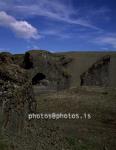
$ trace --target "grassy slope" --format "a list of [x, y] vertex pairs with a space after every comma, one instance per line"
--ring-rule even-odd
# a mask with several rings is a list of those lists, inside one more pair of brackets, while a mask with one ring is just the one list
[[111, 69], [110, 67], [111, 84], [112, 86], [116, 86], [116, 77], [115, 79], [116, 73], [116, 68], [115, 70], [116, 62], [116, 52], [67, 52], [63, 53], [58, 53], [61, 54], [62, 54], [66, 56], [66, 57], [73, 58], [72, 64], [71, 62], [68, 66], [69, 73], [70, 71], [72, 74], [72, 79], [71, 84], [73, 87], [81, 85], [80, 84], [80, 75], [87, 70], [88, 70], [88, 68], [100, 58], [106, 55], [110, 55], [111, 57]]
[[49, 126], [55, 125], [63, 130], [63, 134], [72, 148], [72, 150], [112, 150], [116, 149], [116, 145], [115, 141], [116, 137], [116, 117], [115, 119], [116, 113], [115, 107], [116, 105], [116, 93], [115, 89], [91, 88], [86, 87], [86, 88], [77, 89], [73, 89], [69, 91], [64, 91], [56, 93], [57, 92], [45, 94], [40, 94], [36, 97], [38, 101], [38, 112], [46, 113], [50, 113], [54, 112], [58, 113], [62, 112], [63, 113], [80, 113], [82, 114], [86, 112], [86, 113], [90, 113], [92, 117], [90, 120], [86, 119], [72, 120], [59, 120], [55, 121], [55, 120], [48, 121]]

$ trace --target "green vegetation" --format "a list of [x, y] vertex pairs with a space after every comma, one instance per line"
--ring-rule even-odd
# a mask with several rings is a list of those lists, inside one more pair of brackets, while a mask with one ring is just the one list
[[115, 119], [116, 113], [115, 107], [116, 105], [116, 90], [111, 88], [89, 87], [82, 87], [84, 88], [79, 88], [57, 92], [47, 93], [43, 94], [39, 94], [36, 98], [38, 102], [38, 112], [43, 113], [50, 113], [54, 112], [58, 113], [62, 112], [63, 113], [78, 113], [83, 115], [83, 113], [90, 113], [91, 115], [91, 119], [79, 119], [75, 120], [60, 119], [56, 121], [52, 120], [48, 120], [50, 126], [52, 127], [53, 125], [57, 126], [64, 131], [62, 133], [66, 139], [68, 143], [71, 147], [72, 149], [70, 150], [100, 150], [98, 149], [104, 150], [105, 148], [109, 150], [114, 150], [114, 147], [116, 147], [115, 141], [116, 135], [115, 125], [116, 125]]
[[8, 149], [8, 147], [6, 143], [4, 141], [0, 140], [0, 150], [4, 150]]
[[70, 78], [71, 76], [71, 74], [68, 70], [64, 69], [63, 68], [63, 73], [62, 73], [65, 78]]

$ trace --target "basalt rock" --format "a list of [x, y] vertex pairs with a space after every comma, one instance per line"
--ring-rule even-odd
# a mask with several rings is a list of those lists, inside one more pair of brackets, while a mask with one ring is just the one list
[[81, 87], [82, 85], [93, 86], [105, 86], [105, 87], [109, 86], [110, 79], [109, 78], [109, 71], [110, 61], [110, 57], [111, 56], [107, 55], [103, 57], [95, 63], [85, 72], [80, 76], [81, 82]]
[[[62, 56], [51, 53], [47, 51], [41, 50], [33, 50], [25, 53], [25, 55], [14, 55], [14, 62], [19, 65], [23, 68], [27, 70], [29, 76], [31, 80], [32, 78], [32, 83], [35, 85], [43, 79], [41, 78], [48, 80], [50, 85], [49, 88], [57, 90], [61, 90], [64, 89], [69, 88], [70, 84], [70, 73], [66, 72], [67, 68], [66, 70], [67, 65], [73, 60], [70, 58], [66, 58]], [[41, 76], [43, 73], [43, 77]], [[68, 87], [67, 85], [68, 82]]]
[[[25, 126], [28, 122], [28, 113], [33, 112], [36, 110], [36, 102], [33, 95], [33, 92], [31, 83], [28, 78], [26, 71], [25, 71], [17, 65], [10, 63], [12, 61], [8, 61], [12, 59], [6, 59], [10, 57], [5, 56], [4, 57], [0, 57], [1, 61], [0, 66], [0, 109], [2, 118], [2, 128], [6, 129], [8, 134], [12, 132], [12, 134], [17, 133], [21, 133], [25, 127]], [[8, 60], [6, 61], [3, 60]]]

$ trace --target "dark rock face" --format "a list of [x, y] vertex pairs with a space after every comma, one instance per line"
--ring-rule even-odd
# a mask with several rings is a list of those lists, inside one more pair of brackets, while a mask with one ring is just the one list
[[99, 60], [88, 69], [89, 70], [85, 72], [80, 76], [81, 82], [81, 87], [82, 85], [93, 86], [109, 86], [109, 72], [110, 60], [110, 56], [108, 55], [109, 56], [105, 56]]
[[4, 129], [8, 131], [8, 133], [12, 131], [12, 133], [21, 133], [24, 128], [25, 128], [25, 124], [27, 124], [28, 113], [33, 112], [35, 111], [36, 107], [36, 101], [34, 100], [32, 86], [31, 87], [31, 82], [29, 82], [26, 72], [17, 65], [13, 64], [7, 64], [7, 63], [3, 61], [3, 64], [1, 61], [0, 68], [0, 109], [3, 121], [2, 126]]
[[42, 73], [37, 73], [32, 79], [32, 84], [34, 85], [39, 84], [40, 81], [46, 78], [46, 76]]
[[[41, 74], [45, 75], [45, 78], [42, 78], [49, 81], [49, 88], [51, 89], [60, 90], [64, 89], [69, 88], [70, 84], [70, 75], [66, 70], [67, 64], [71, 62], [73, 60], [69, 58], [67, 59], [66, 57], [50, 53], [51, 52], [36, 50], [37, 51], [32, 50], [25, 53], [25, 55], [17, 56], [16, 54], [14, 57], [14, 62], [19, 65], [23, 68], [27, 70], [29, 75], [30, 79], [35, 86], [36, 83], [37, 85], [39, 80], [38, 75], [38, 73], [43, 73]], [[68, 87], [67, 85], [68, 83]]]
[[24, 59], [22, 67], [25, 69], [29, 69], [33, 68], [33, 61], [31, 56], [29, 52], [26, 52], [24, 56]]

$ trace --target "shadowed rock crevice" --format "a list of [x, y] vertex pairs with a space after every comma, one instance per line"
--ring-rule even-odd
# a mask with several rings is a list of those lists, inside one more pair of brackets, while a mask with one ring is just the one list
[[92, 65], [88, 70], [89, 71], [84, 72], [80, 77], [81, 81], [80, 85], [81, 83], [81, 86], [85, 85], [90, 86], [109, 86], [110, 79], [109, 76], [110, 58], [110, 56], [109, 55], [102, 57], [102, 58]]
[[32, 84], [35, 85], [39, 84], [41, 80], [46, 79], [46, 75], [45, 75], [42, 73], [37, 73], [32, 79]]
[[33, 61], [32, 57], [29, 52], [26, 52], [24, 56], [23, 65], [21, 66], [25, 69], [29, 69], [33, 68]]

